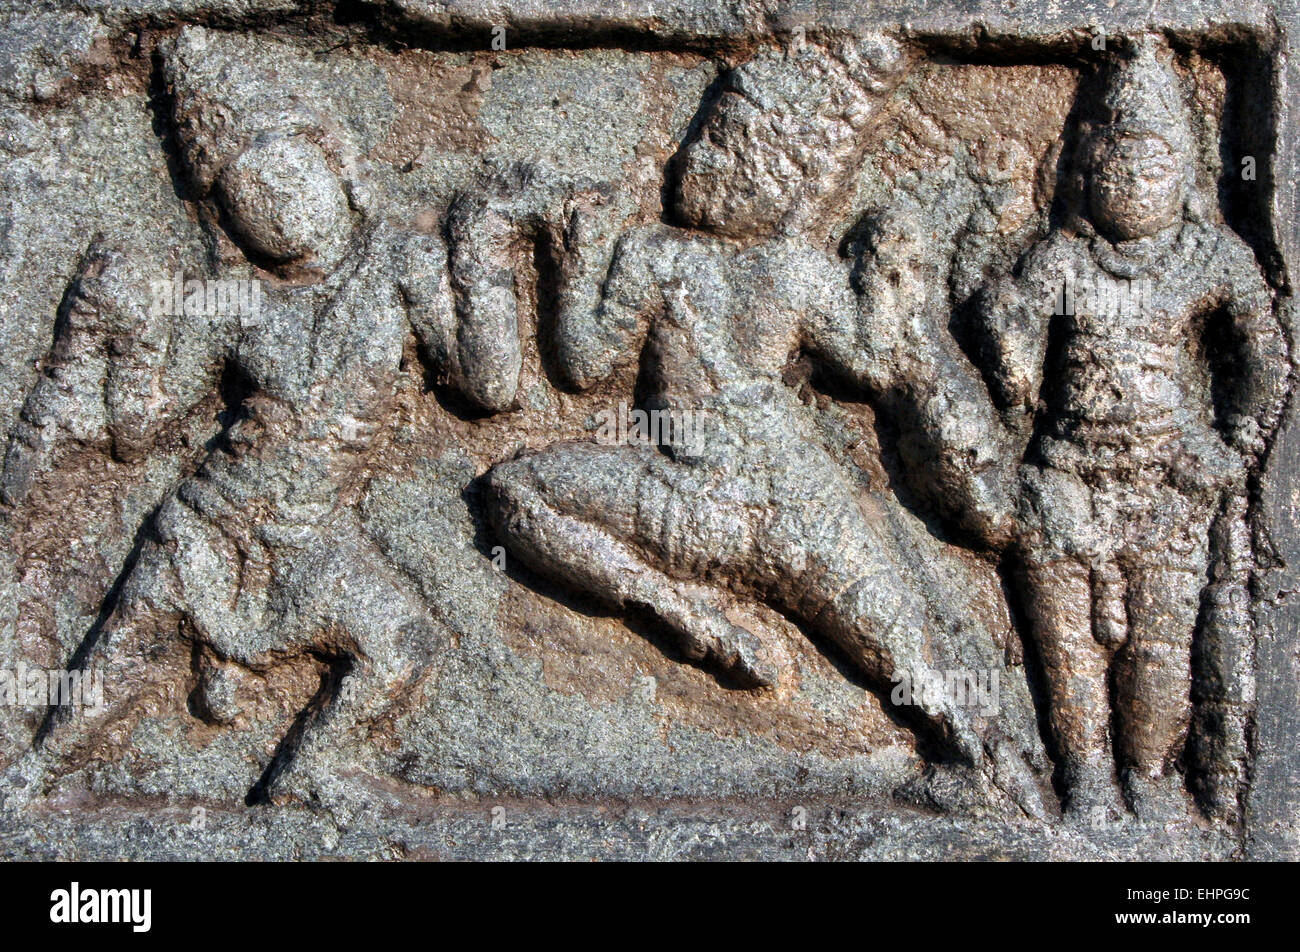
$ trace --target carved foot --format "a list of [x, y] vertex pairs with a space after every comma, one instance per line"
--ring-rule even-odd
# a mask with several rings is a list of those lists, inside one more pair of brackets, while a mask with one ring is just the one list
[[779, 670], [759, 638], [746, 629], [731, 622], [718, 610], [697, 602], [657, 599], [658, 604], [647, 606], [678, 635], [679, 644], [686, 655], [694, 660], [702, 661], [736, 678], [748, 686], [769, 687], [777, 683]]
[[1015, 745], [1010, 740], [1002, 740], [991, 746], [990, 761], [993, 775], [992, 779], [994, 786], [1001, 790], [1030, 818], [1038, 820], [1047, 820], [1050, 814], [1044, 803], [1040, 786], [1030, 766]]
[[1161, 823], [1171, 820], [1187, 818], [1190, 814], [1190, 799], [1184, 787], [1182, 776], [1172, 770], [1167, 775], [1156, 777], [1144, 776], [1134, 772], [1126, 777], [1126, 792], [1130, 807], [1139, 820], [1150, 823]]
[[946, 813], [979, 813], [987, 811], [1001, 798], [993, 796], [983, 774], [978, 770], [963, 764], [933, 764], [927, 766], [922, 774], [904, 783], [894, 790], [894, 798], [900, 802], [925, 809]]
[[923, 774], [903, 784], [894, 791], [895, 798], [902, 802], [942, 812], [983, 812], [991, 810], [1015, 817], [1027, 816], [1035, 820], [1045, 821], [1049, 819], [1049, 812], [1043, 801], [1041, 790], [1031, 771], [1020, 755], [1007, 744], [1000, 744], [985, 761], [985, 770], [965, 764], [935, 764], [927, 766]]
[[1076, 826], [1108, 824], [1126, 816], [1126, 812], [1114, 772], [1107, 759], [1099, 757], [1077, 762], [1065, 772], [1067, 793], [1063, 811], [1065, 822]]

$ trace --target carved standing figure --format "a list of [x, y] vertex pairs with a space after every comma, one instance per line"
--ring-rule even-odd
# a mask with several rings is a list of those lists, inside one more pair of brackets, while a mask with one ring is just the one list
[[[1288, 382], [1287, 348], [1269, 289], [1246, 243], [1202, 212], [1196, 188], [1190, 120], [1168, 48], [1147, 37], [1132, 44], [1109, 65], [1098, 121], [1080, 136], [1079, 215], [1027, 252], [1015, 272], [984, 289], [979, 320], [984, 352], [996, 396], [1029, 443], [1021, 473], [1018, 554], [1027, 612], [1046, 677], [1052, 731], [1062, 763], [1069, 812], [1085, 816], [1118, 806], [1119, 778], [1132, 808], [1143, 817], [1185, 813], [1188, 806], [1177, 766], [1192, 715], [1191, 650], [1209, 567], [1211, 523], [1246, 495], [1246, 474], [1279, 419]], [[1207, 356], [1215, 329], [1237, 368], [1224, 387]]]

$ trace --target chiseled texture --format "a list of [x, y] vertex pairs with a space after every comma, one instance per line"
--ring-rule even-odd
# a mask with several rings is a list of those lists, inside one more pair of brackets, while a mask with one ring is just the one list
[[[849, 267], [803, 242], [789, 222], [800, 218], [800, 203], [834, 198], [846, 176], [791, 164], [784, 175], [756, 175], [755, 168], [782, 166], [785, 125], [801, 121], [800, 98], [783, 89], [817, 70], [823, 94], [834, 100], [848, 84], [859, 89], [832, 54], [803, 44], [780, 61], [741, 65], [683, 157], [677, 206], [686, 218], [725, 235], [765, 233], [785, 222], [784, 235], [748, 247], [659, 226], [620, 236], [598, 292], [573, 286], [592, 276], [585, 261], [608, 235], [595, 204], [573, 209], [562, 244], [574, 259], [560, 289], [555, 345], [560, 376], [572, 385], [586, 389], [641, 354], [646, 406], [698, 421], [697, 446], [670, 444], [667, 451], [565, 444], [493, 468], [487, 485], [493, 525], [536, 571], [553, 574], [620, 607], [646, 607], [680, 638], [688, 655], [707, 658], [753, 683], [772, 684], [777, 676], [761, 643], [712, 604], [682, 591], [679, 581], [697, 578], [767, 599], [840, 648], [867, 677], [886, 689], [905, 674], [920, 681], [960, 664], [963, 641], [998, 667], [992, 634], [957, 618], [948, 632], [939, 606], [927, 606], [845, 478], [802, 418], [803, 410], [779, 378], [790, 354], [803, 349], [854, 388], [879, 391], [897, 375], [943, 373], [943, 355], [916, 354], [908, 367], [886, 345], [917, 305], [904, 293], [860, 307], [849, 281]], [[983, 725], [945, 698], [925, 699], [916, 712], [953, 752], [973, 767], [983, 767], [987, 746], [1003, 784], [1034, 814], [1042, 813], [1026, 760], [1037, 752], [1033, 734], [1005, 737], [1002, 724]], [[853, 125], [837, 114], [819, 122], [835, 153], [853, 153], [831, 130], [868, 134], [873, 102], [859, 92], [851, 107]], [[1003, 722], [1027, 724], [1028, 704], [1006, 704]], [[891, 66], [863, 71], [885, 74], [902, 55], [879, 41], [877, 55]], [[875, 79], [869, 92], [883, 99], [891, 85]], [[923, 348], [938, 328], [915, 341]]]
[[[1019, 430], [1034, 430], [1021, 473], [1018, 551], [1033, 634], [1040, 647], [1051, 700], [1051, 717], [1075, 811], [1120, 805], [1113, 786], [1117, 763], [1133, 808], [1159, 816], [1186, 811], [1183, 777], [1175, 770], [1192, 720], [1192, 644], [1209, 569], [1211, 524], [1220, 522], [1223, 546], [1242, 533], [1230, 523], [1243, 518], [1246, 470], [1264, 450], [1279, 420], [1291, 370], [1271, 292], [1248, 246], [1230, 230], [1206, 220], [1194, 185], [1188, 111], [1167, 50], [1144, 37], [1109, 63], [1098, 117], [1081, 148], [1084, 212], [1029, 250], [1015, 274], [990, 286], [981, 303], [980, 328], [998, 398]], [[1215, 546], [1225, 568], [1212, 574], [1206, 641], [1249, 639], [1240, 615], [1212, 611], [1243, 578], [1229, 566], [1244, 554]], [[1205, 698], [1218, 709], [1222, 731], [1241, 733], [1245, 698]], [[1048, 301], [1062, 300], [1059, 352], [1048, 358]], [[1235, 796], [1215, 789], [1217, 811], [1236, 810]], [[1218, 408], [1210, 400], [1212, 366], [1224, 391]], [[1119, 722], [1111, 756], [1111, 706]]]
[[[348, 3], [135, 1], [0, 5], [0, 425], [0, 854], [114, 857], [1081, 857], [1294, 855], [1297, 822], [1286, 726], [1297, 723], [1287, 557], [1294, 545], [1292, 373], [1287, 109], [1278, 14], [1198, 0], [1160, 20], [1121, 2], [1104, 40], [1075, 4], [1032, 4], [1020, 22], [989, 6], [827, 4], [815, 14], [769, 3]], [[15, 666], [98, 676], [105, 703], [72, 710], [11, 701]], [[672, 424], [655, 439], [608, 423], [629, 413]], [[995, 685], [991, 697], [952, 692], [952, 676]]]

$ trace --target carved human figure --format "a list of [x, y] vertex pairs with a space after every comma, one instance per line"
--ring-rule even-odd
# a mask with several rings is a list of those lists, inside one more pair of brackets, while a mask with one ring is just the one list
[[[757, 685], [777, 680], [771, 653], [754, 634], [728, 620], [718, 590], [741, 591], [777, 606], [841, 649], [868, 678], [887, 692], [893, 679], [936, 677], [937, 656], [958, 657], [957, 643], [982, 643], [976, 632], [947, 629], [848, 478], [819, 441], [807, 413], [781, 377], [792, 355], [802, 351], [855, 386], [882, 393], [939, 379], [947, 354], [920, 322], [909, 322], [913, 289], [892, 280], [908, 274], [906, 243], [881, 242], [876, 258], [860, 266], [855, 294], [850, 265], [814, 247], [811, 233], [828, 204], [842, 199], [847, 179], [864, 153], [877, 108], [901, 76], [907, 58], [891, 40], [870, 40], [763, 51], [729, 74], [695, 141], [685, 149], [672, 205], [681, 227], [653, 225], [619, 233], [595, 191], [531, 168], [503, 182], [498, 196], [481, 193], [452, 210], [452, 275], [467, 247], [477, 253], [481, 274], [509, 275], [505, 236], [486, 248], [471, 237], [526, 227], [552, 227], [563, 270], [554, 338], [556, 365], [564, 383], [583, 390], [641, 359], [646, 409], [695, 423], [689, 444], [655, 447], [564, 443], [494, 466], [485, 486], [490, 518], [509, 550], [538, 572], [620, 608], [647, 610], [675, 634], [685, 652]], [[1017, 744], [999, 735], [999, 723], [938, 692], [922, 699], [918, 726], [959, 761], [988, 771], [1030, 811], [1041, 809]], [[984, 462], [962, 457], [952, 473], [977, 497]], [[513, 314], [514, 301], [504, 289], [498, 305]], [[946, 408], [963, 401], [958, 386]]]
[[[393, 702], [396, 682], [408, 683], [431, 666], [439, 638], [417, 588], [365, 533], [351, 500], [364, 486], [362, 456], [379, 433], [396, 390], [404, 344], [413, 329], [450, 385], [472, 394], [480, 387], [462, 374], [444, 247], [437, 236], [397, 227], [368, 201], [355, 156], [324, 120], [287, 92], [277, 99], [271, 73], [243, 60], [217, 36], [189, 27], [163, 53], [183, 160], [200, 199], [214, 203], [213, 238], [217, 221], [261, 271], [237, 264], [234, 273], [264, 282], [257, 312], [235, 314], [151, 310], [151, 279], [171, 276], [170, 264], [128, 251], [128, 240], [96, 245], [71, 293], [46, 374], [34, 389], [7, 458], [2, 484], [7, 495], [22, 493], [55, 462], [56, 434], [93, 443], [105, 425], [115, 451], [145, 452], [165, 424], [215, 387], [223, 371], [244, 393], [197, 472], [181, 480], [161, 503], [101, 635], [83, 646], [73, 663], [113, 670], [132, 667], [149, 631], [170, 629], [193, 641], [199, 671], [191, 706], [201, 716], [226, 724], [239, 717], [237, 681], [255, 682], [278, 656], [307, 655], [331, 668], [307, 716], [341, 730]], [[298, 723], [250, 797], [264, 798], [305, 733]], [[84, 718], [76, 732], [50, 732], [45, 746], [74, 746], [95, 735], [96, 719]], [[170, 373], [167, 359], [196, 342], [205, 350]], [[123, 697], [98, 718], [106, 723], [123, 716]]]
[[[1077, 215], [1027, 252], [1015, 272], [992, 283], [982, 296], [978, 332], [995, 394], [1028, 450], [1020, 471], [1017, 554], [1025, 604], [1045, 674], [1053, 733], [1066, 785], [1068, 810], [1082, 817], [1117, 806], [1120, 776], [1130, 805], [1142, 816], [1185, 812], [1188, 806], [1177, 766], [1192, 715], [1190, 650], [1207, 580], [1211, 523], [1221, 511], [1237, 512], [1246, 491], [1245, 476], [1278, 421], [1289, 378], [1287, 348], [1268, 287], [1247, 244], [1203, 211], [1194, 178], [1195, 150], [1186, 106], [1167, 48], [1144, 38], [1124, 49], [1109, 65], [1097, 120], [1080, 137]], [[1216, 406], [1209, 351], [1217, 347], [1234, 356], [1236, 369]]]

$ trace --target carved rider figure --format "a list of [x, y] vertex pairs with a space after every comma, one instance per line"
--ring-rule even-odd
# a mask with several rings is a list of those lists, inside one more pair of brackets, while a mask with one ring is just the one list
[[[866, 147], [873, 117], [901, 74], [905, 56], [890, 40], [767, 49], [731, 72], [681, 165], [671, 209], [682, 227], [655, 225], [617, 234], [596, 198], [579, 196], [537, 170], [505, 184], [498, 204], [481, 199], [452, 220], [454, 279], [458, 235], [473, 235], [476, 217], [501, 223], [506, 217], [562, 220], [563, 273], [555, 348], [562, 377], [574, 388], [589, 389], [630, 362], [641, 361], [647, 407], [698, 419], [694, 448], [561, 444], [496, 466], [488, 476], [489, 515], [512, 552], [539, 572], [623, 609], [648, 611], [676, 635], [684, 650], [755, 684], [777, 680], [772, 653], [755, 634], [730, 622], [715, 591], [728, 588], [774, 604], [841, 649], [866, 676], [885, 690], [900, 676], [926, 680], [946, 656], [954, 666], [989, 667], [1001, 663], [990, 634], [969, 618], [946, 619], [920, 593], [921, 587], [883, 530], [883, 520], [824, 448], [805, 408], [781, 379], [791, 356], [802, 352], [855, 387], [882, 391], [910, 373], [941, 377], [926, 334], [910, 337], [911, 290], [887, 280], [907, 270], [883, 247], [858, 281], [875, 293], [855, 295], [849, 265], [817, 248], [814, 225], [843, 192]], [[990, 775], [1028, 811], [1041, 809], [1023, 757], [1034, 741], [999, 735], [1000, 723], [935, 691], [915, 710], [917, 725], [977, 778]]]

